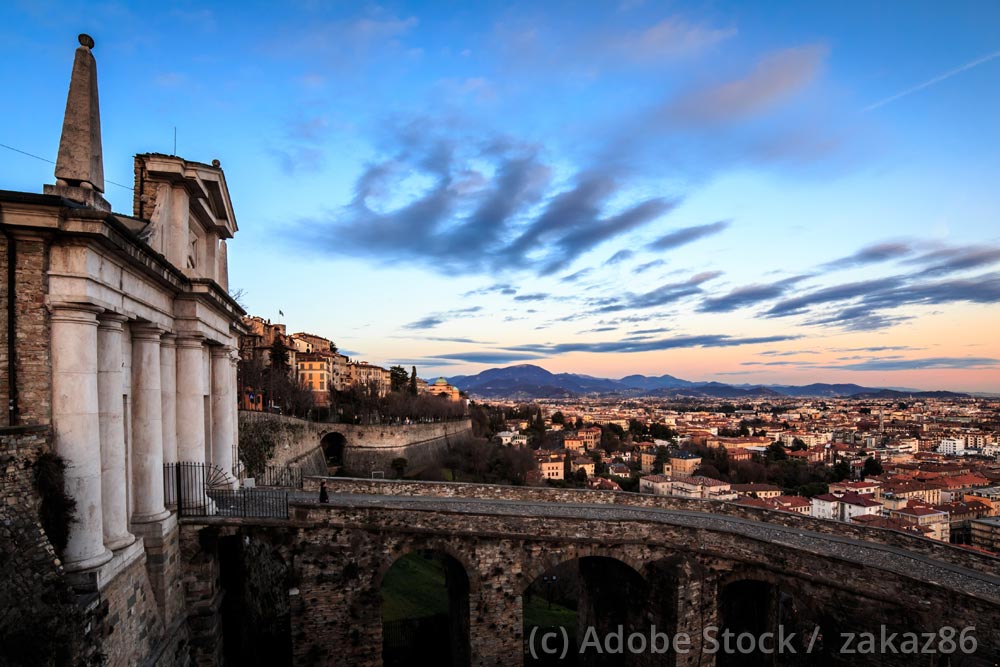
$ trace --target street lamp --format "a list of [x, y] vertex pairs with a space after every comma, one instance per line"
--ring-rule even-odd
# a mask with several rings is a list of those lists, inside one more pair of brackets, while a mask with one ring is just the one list
[[552, 609], [552, 603], [551, 599], [552, 595], [552, 587], [556, 582], [558, 577], [554, 574], [550, 575], [543, 575], [542, 580], [546, 587], [547, 593], [548, 609]]

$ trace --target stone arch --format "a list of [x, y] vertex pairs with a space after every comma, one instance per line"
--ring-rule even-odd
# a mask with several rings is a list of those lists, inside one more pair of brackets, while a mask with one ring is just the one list
[[[531, 569], [535, 577], [521, 594], [523, 628], [524, 637], [532, 637], [535, 627], [545, 627], [547, 632], [552, 631], [551, 624], [557, 622], [571, 647], [561, 665], [652, 665], [650, 654], [607, 655], [605, 643], [608, 637], [622, 630], [624, 638], [636, 632], [648, 637], [650, 625], [650, 582], [643, 576], [641, 563], [618, 550], [587, 547], [548, 557]], [[548, 664], [545, 656], [533, 651], [529, 641], [524, 648], [523, 658], [526, 665]], [[601, 644], [606, 650], [595, 648], [594, 642]], [[548, 569], [540, 569], [552, 563]]]
[[[387, 667], [410, 664], [415, 655], [434, 664], [467, 667], [471, 661], [470, 623], [471, 581], [468, 565], [451, 554], [452, 549], [441, 549], [431, 545], [407, 544], [386, 568], [381, 567], [373, 578], [373, 586], [378, 591], [381, 612], [383, 664]], [[394, 569], [415, 563], [420, 566], [416, 579], [406, 582], [422, 593], [421, 600], [440, 599], [443, 591], [445, 612], [437, 608], [426, 609], [423, 615], [418, 611], [403, 614], [402, 618], [387, 618], [388, 609], [382, 594]], [[444, 580], [444, 591], [429, 580], [425, 570], [435, 570], [434, 565], [440, 566]], [[398, 594], [398, 575], [392, 579]]]
[[481, 591], [482, 583], [479, 571], [473, 563], [473, 559], [445, 538], [428, 538], [426, 539], [412, 539], [404, 540], [392, 545], [386, 545], [388, 549], [381, 560], [371, 579], [371, 585], [374, 590], [380, 590], [385, 576], [394, 563], [407, 554], [414, 551], [430, 551], [439, 552], [450, 557], [461, 565], [469, 582], [469, 588], [470, 594], [476, 595]]
[[344, 452], [348, 445], [347, 437], [343, 433], [333, 430], [322, 432], [320, 440], [320, 444], [329, 467], [342, 466], [344, 459]]
[[586, 557], [601, 557], [616, 560], [627, 566], [641, 576], [647, 563], [644, 559], [635, 557], [627, 551], [619, 547], [614, 547], [603, 545], [588, 544], [584, 545], [574, 545], [563, 553], [550, 549], [543, 549], [538, 556], [529, 560], [523, 568], [518, 583], [518, 589], [521, 594], [539, 577], [549, 570], [566, 563]]

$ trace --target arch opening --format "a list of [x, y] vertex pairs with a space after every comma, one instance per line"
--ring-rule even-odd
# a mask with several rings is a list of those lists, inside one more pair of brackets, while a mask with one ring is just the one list
[[410, 552], [398, 558], [384, 575], [380, 588], [382, 607], [383, 666], [391, 667], [413, 664], [414, 655], [427, 664], [467, 667], [470, 663], [470, 581], [465, 569], [457, 559], [441, 551], [433, 550], [420, 550]]
[[320, 445], [322, 447], [328, 468], [335, 468], [343, 466], [344, 451], [347, 445], [347, 440], [345, 436], [338, 432], [331, 432], [324, 435], [321, 440]]
[[[808, 655], [812, 661], [830, 656], [820, 633], [816, 632], [816, 641], [809, 647], [810, 639], [817, 627], [829, 630], [830, 625], [822, 613], [822, 601], [806, 597], [796, 597], [795, 587], [756, 579], [738, 579], [723, 586], [719, 596], [719, 628], [717, 636], [720, 647], [716, 663], [718, 667], [737, 666], [763, 667], [778, 664], [800, 664], [793, 659], [800, 655]], [[773, 652], [779, 641], [760, 642], [766, 633], [773, 633], [773, 637], [794, 636], [789, 645], [797, 652], [784, 655]], [[728, 649], [725, 638], [728, 634]]]
[[[621, 652], [614, 651], [619, 635], [625, 643], [632, 634], [644, 635], [648, 641], [653, 625], [661, 632], [670, 632], [673, 625], [672, 614], [660, 604], [666, 598], [637, 571], [618, 559], [602, 556], [583, 556], [551, 567], [532, 581], [522, 595], [524, 646], [524, 665], [536, 667], [546, 666], [663, 665], [666, 656], [652, 653], [649, 646], [642, 650], [633, 651], [626, 645]], [[542, 649], [538, 637], [553, 632], [561, 638], [556, 642], [561, 650], [564, 636], [568, 649], [565, 655], [560, 651], [552, 653]], [[536, 640], [533, 648], [531, 640], [533, 633]]]

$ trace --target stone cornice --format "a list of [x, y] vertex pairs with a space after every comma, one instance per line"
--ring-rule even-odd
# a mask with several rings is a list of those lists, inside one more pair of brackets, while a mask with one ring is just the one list
[[49, 233], [60, 239], [77, 239], [88, 242], [95, 242], [123, 257], [129, 265], [180, 296], [188, 295], [203, 301], [236, 322], [246, 313], [233, 298], [211, 279], [188, 277], [141, 239], [113, 214], [85, 207], [58, 196], [0, 190], [0, 224], [17, 233]]

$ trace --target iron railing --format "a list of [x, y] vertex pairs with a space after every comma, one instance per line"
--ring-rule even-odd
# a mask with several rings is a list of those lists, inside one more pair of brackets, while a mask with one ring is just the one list
[[[288, 503], [289, 495], [287, 491], [271, 488], [235, 488], [239, 485], [234, 477], [213, 464], [197, 462], [164, 463], [164, 479], [165, 499], [168, 506], [177, 510], [179, 517], [203, 517], [210, 516], [287, 519], [289, 515]], [[298, 479], [301, 485], [301, 471]]]
[[255, 483], [257, 487], [283, 487], [299, 489], [303, 488], [303, 482], [302, 469], [294, 466], [280, 466], [270, 465], [265, 467], [263, 471], [255, 477]]

